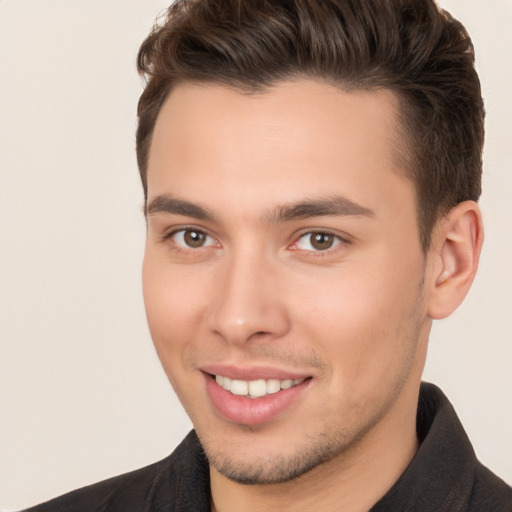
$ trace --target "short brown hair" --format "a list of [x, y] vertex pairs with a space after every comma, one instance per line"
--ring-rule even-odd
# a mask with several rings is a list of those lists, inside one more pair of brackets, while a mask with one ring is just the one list
[[403, 151], [407, 164], [407, 173], [414, 183], [417, 191], [419, 230], [424, 251], [428, 249], [432, 230], [438, 217], [464, 200], [477, 200], [481, 192], [482, 153], [484, 133], [484, 110], [479, 81], [474, 65], [473, 45], [464, 27], [448, 13], [439, 9], [433, 0], [177, 0], [157, 23], [141, 46], [138, 56], [138, 71], [146, 78], [146, 85], [138, 103], [137, 158], [145, 195], [147, 200], [147, 164], [152, 135], [159, 111], [170, 90], [178, 81], [211, 82], [232, 86], [248, 92], [258, 92], [280, 81], [301, 78], [320, 78], [345, 90], [386, 88], [397, 93], [401, 103], [400, 131], [407, 133]]

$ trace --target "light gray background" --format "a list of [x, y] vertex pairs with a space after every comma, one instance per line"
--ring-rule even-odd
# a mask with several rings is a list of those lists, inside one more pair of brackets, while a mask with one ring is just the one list
[[[167, 4], [161, 0], [0, 0], [0, 507], [5, 511], [28, 506], [66, 491], [153, 462], [167, 455], [191, 427], [160, 369], [146, 326], [141, 294], [140, 269], [144, 239], [144, 224], [141, 212], [142, 195], [134, 155], [135, 106], [142, 87], [134, 68], [135, 52], [157, 15]], [[475, 42], [488, 113], [483, 207], [486, 229], [486, 241], [479, 275], [467, 300], [454, 316], [434, 327], [425, 379], [438, 383], [451, 398], [483, 462], [512, 483], [512, 252], [511, 177], [512, 61], [512, 3], [508, 0], [445, 0], [440, 3], [466, 24]]]

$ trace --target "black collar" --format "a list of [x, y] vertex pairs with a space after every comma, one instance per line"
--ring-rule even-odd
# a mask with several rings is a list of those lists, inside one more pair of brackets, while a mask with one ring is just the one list
[[[421, 444], [417, 453], [403, 474], [387, 493], [371, 508], [371, 512], [512, 512], [512, 489], [478, 462], [470, 442], [452, 406], [441, 390], [432, 384], [422, 383], [419, 398], [417, 420], [417, 432]], [[210, 491], [208, 463], [195, 432], [191, 432], [173, 455], [176, 463], [170, 496], [174, 496], [175, 510], [201, 512], [210, 512]], [[182, 475], [176, 479], [177, 473]]]

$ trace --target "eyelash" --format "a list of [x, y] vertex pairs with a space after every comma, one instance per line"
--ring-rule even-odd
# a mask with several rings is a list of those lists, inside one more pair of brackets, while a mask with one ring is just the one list
[[196, 248], [192, 247], [188, 247], [182, 246], [177, 244], [175, 240], [172, 240], [175, 236], [182, 232], [184, 237], [186, 232], [191, 232], [199, 234], [211, 239], [211, 240], [215, 240], [215, 238], [208, 234], [205, 230], [196, 228], [192, 226], [182, 227], [181, 228], [172, 230], [162, 236], [162, 242], [172, 241], [174, 246], [174, 250], [178, 252], [196, 251], [195, 250], [207, 247], [211, 247], [211, 245], [203, 245]]
[[[331, 255], [350, 243], [350, 241], [343, 237], [335, 233], [325, 230], [310, 230], [299, 234], [293, 243], [289, 247], [289, 249], [294, 250], [301, 251], [308, 254], [308, 257], [326, 257]], [[297, 246], [302, 238], [311, 237], [315, 235], [322, 235], [334, 238], [333, 245], [323, 250], [317, 249], [318, 250], [310, 249], [301, 249]]]
[[[325, 257], [342, 248], [339, 246], [344, 246], [350, 243], [350, 241], [340, 235], [324, 230], [312, 230], [300, 233], [288, 247], [289, 250], [296, 251], [301, 251], [304, 253], [308, 253], [308, 257]], [[315, 235], [322, 235], [330, 237], [333, 237], [334, 241], [332, 246], [325, 249], [326, 250], [302, 249], [296, 247], [301, 239], [314, 236]], [[186, 232], [194, 232], [216, 241], [214, 237], [210, 235], [204, 230], [191, 226], [187, 227], [183, 227], [170, 231], [162, 236], [162, 242], [166, 242], [173, 239], [177, 234], [182, 233], [184, 237]], [[190, 246], [186, 247], [177, 244], [176, 241], [173, 241], [174, 251], [181, 252], [195, 251], [199, 249], [211, 247], [214, 245], [202, 245], [196, 248]]]

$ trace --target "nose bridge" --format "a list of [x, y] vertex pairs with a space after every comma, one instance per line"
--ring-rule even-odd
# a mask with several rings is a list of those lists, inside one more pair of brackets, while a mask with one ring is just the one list
[[246, 250], [234, 253], [223, 262], [224, 267], [220, 283], [209, 313], [209, 323], [210, 329], [219, 334], [227, 341], [231, 343], [244, 343], [252, 338], [255, 334], [276, 337], [283, 335], [289, 328], [288, 316], [284, 302], [284, 297], [279, 293], [280, 283], [276, 281], [276, 274], [273, 263], [259, 251]]

